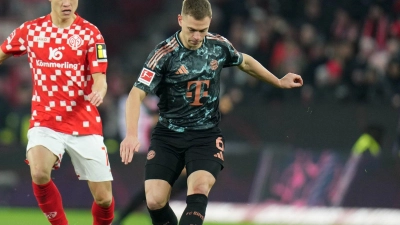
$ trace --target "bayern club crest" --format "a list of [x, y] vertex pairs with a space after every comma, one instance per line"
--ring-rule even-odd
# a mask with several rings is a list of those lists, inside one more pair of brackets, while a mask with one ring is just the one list
[[82, 46], [84, 41], [83, 40], [79, 35], [74, 35], [70, 37], [67, 41], [68, 45], [73, 49], [77, 49], [81, 46]]

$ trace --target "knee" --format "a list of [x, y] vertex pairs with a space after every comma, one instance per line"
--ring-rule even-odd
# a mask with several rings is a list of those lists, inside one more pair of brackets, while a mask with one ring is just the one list
[[147, 206], [150, 210], [155, 210], [163, 208], [167, 203], [167, 198], [164, 198], [158, 195], [154, 194], [148, 194], [147, 192], [146, 196], [146, 200]]
[[208, 196], [209, 193], [214, 183], [215, 183], [214, 180], [204, 179], [200, 179], [193, 181], [189, 182], [188, 187], [188, 193], [189, 195], [194, 194], [202, 194]]
[[45, 170], [47, 169], [35, 167], [31, 167], [31, 173], [32, 181], [37, 184], [44, 184], [49, 182], [50, 180], [50, 171]]
[[96, 204], [102, 207], [109, 207], [111, 205], [112, 201], [113, 197], [112, 199], [112, 194], [110, 193], [103, 193], [105, 194], [101, 194], [94, 196], [94, 200]]
[[208, 196], [209, 193], [211, 189], [215, 183], [215, 178], [211, 173], [204, 171], [196, 171], [189, 175], [188, 180], [188, 195], [197, 194], [202, 194]]

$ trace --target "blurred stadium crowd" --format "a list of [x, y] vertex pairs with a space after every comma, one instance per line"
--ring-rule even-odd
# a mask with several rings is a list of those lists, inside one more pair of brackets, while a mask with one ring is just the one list
[[[233, 107], [240, 107], [242, 100], [261, 99], [265, 102], [276, 101], [295, 101], [307, 104], [317, 102], [348, 103], [389, 104], [396, 108], [400, 107], [400, 0], [226, 0], [210, 0], [213, 6], [213, 19], [210, 32], [218, 33], [228, 38], [239, 51], [250, 54], [264, 65], [279, 78], [289, 72], [301, 74], [305, 84], [302, 89], [291, 91], [283, 91], [264, 84], [234, 68], [223, 70], [221, 111], [228, 114]], [[148, 54], [158, 42], [171, 35], [179, 28], [176, 17], [180, 10], [181, 1], [173, 0], [82, 0], [78, 10], [81, 16], [98, 26], [106, 41], [109, 61], [108, 78], [109, 89], [104, 104], [99, 108], [103, 117], [105, 138], [114, 141], [109, 143], [116, 148], [124, 134], [124, 109], [125, 99], [139, 73]], [[0, 69], [0, 143], [5, 144], [25, 143], [27, 126], [30, 112], [31, 77], [26, 57], [18, 59], [8, 60]], [[47, 0], [0, 0], [0, 40], [4, 41], [13, 30], [25, 21], [30, 20], [48, 13], [50, 4]], [[156, 106], [153, 98], [149, 98], [143, 107], [141, 120], [143, 129], [148, 129], [153, 125]]]

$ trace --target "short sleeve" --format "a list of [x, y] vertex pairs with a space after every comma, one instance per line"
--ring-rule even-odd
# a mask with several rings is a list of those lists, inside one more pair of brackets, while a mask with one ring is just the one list
[[87, 57], [89, 64], [89, 69], [91, 74], [97, 73], [101, 73], [106, 74], [107, 66], [108, 66], [106, 45], [103, 37], [99, 30], [96, 28], [92, 30], [93, 34], [92, 32], [91, 38], [88, 45], [88, 50]]
[[226, 48], [227, 54], [227, 59], [224, 64], [224, 67], [228, 67], [237, 66], [241, 64], [243, 60], [243, 54], [236, 50], [232, 44], [226, 38], [222, 37], [224, 41], [223, 42]]
[[20, 26], [20, 27], [16, 28], [2, 44], [1, 47], [2, 51], [7, 54], [11, 54], [15, 56], [19, 56], [23, 55], [27, 53], [27, 39], [26, 41], [27, 33], [27, 24], [25, 23]]
[[165, 49], [168, 48], [168, 43], [162, 43], [157, 46], [149, 55], [145, 63], [137, 80], [134, 85], [140, 89], [141, 89], [147, 93], [152, 93], [154, 94], [157, 88], [163, 77], [163, 71], [165, 63], [168, 59], [168, 55]]

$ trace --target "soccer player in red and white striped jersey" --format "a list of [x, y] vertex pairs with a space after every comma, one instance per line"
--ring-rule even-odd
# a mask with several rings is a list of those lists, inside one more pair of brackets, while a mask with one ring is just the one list
[[24, 23], [13, 31], [0, 47], [0, 63], [12, 56], [19, 56], [27, 54], [32, 76], [33, 88], [30, 127], [28, 132], [27, 161], [30, 167], [33, 189], [39, 206], [52, 225], [68, 225], [64, 211], [60, 194], [57, 188], [51, 179], [51, 171], [59, 167], [65, 150], [69, 153], [77, 176], [80, 180], [87, 180], [94, 199], [92, 210], [94, 225], [110, 225], [114, 216], [114, 202], [111, 185], [112, 176], [106, 148], [103, 141], [102, 130], [102, 122], [97, 108], [102, 102], [107, 90], [106, 76], [107, 62], [106, 46], [102, 35], [96, 27], [75, 13], [78, 6], [79, 0], [49, 0], [51, 4], [51, 13], [45, 16]]

